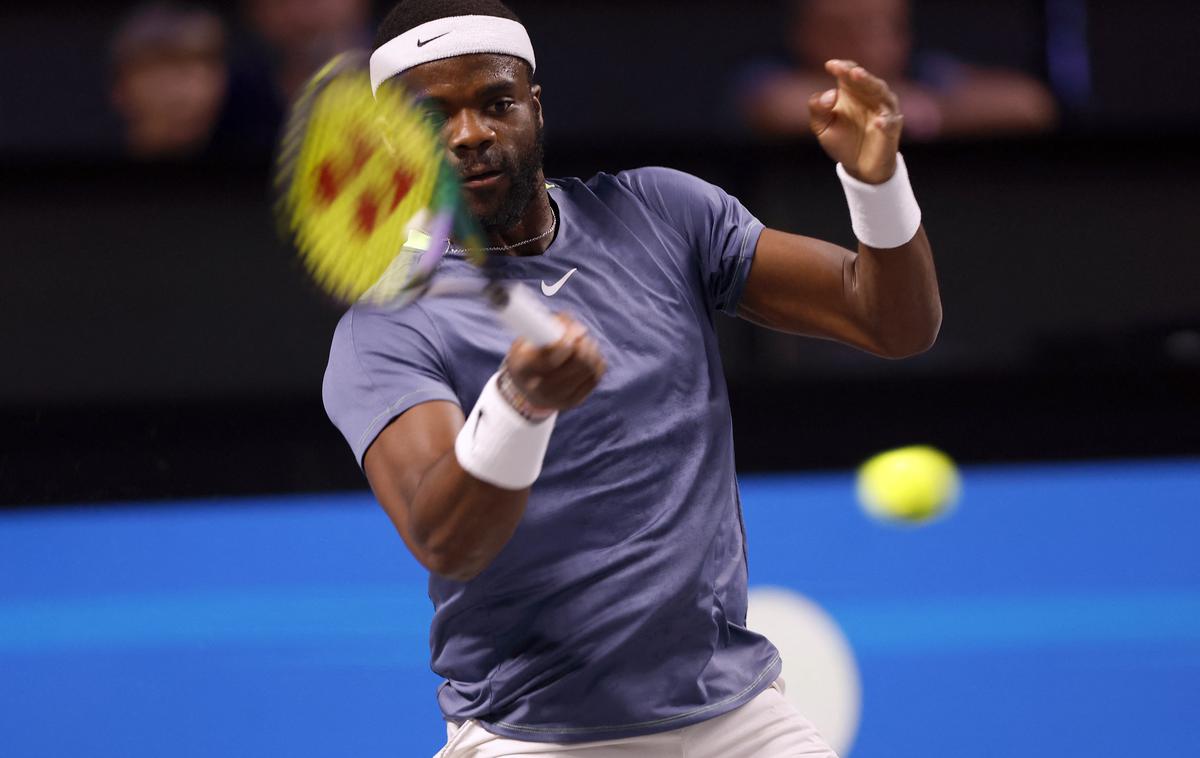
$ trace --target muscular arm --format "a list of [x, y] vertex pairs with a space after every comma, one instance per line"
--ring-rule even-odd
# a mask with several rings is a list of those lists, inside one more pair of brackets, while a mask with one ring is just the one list
[[[524, 513], [530, 489], [509, 490], [484, 482], [464, 470], [455, 453], [455, 441], [465, 422], [459, 406], [442, 400], [413, 406], [384, 429], [366, 451], [363, 464], [371, 489], [415, 558], [431, 572], [456, 581], [469, 581], [489, 566], [511, 538]], [[505, 359], [513, 383], [531, 407], [551, 412], [578, 406], [596, 386], [607, 368], [596, 343], [578, 323], [560, 313], [565, 333], [555, 344], [537, 348], [518, 338]]]
[[[738, 312], [750, 320], [775, 329], [840, 341], [882, 356], [898, 358], [922, 352], [933, 344], [941, 324], [941, 306], [930, 244], [922, 226], [911, 239], [895, 248], [876, 249], [860, 242], [858, 253], [818, 240], [768, 229], [762, 233]], [[903, 118], [898, 99], [887, 84], [851, 61], [830, 60], [825, 69], [838, 80], [838, 87], [809, 97], [810, 126], [825, 152], [859, 182], [878, 185], [889, 181], [896, 173]]]
[[375, 495], [413, 555], [432, 572], [457, 581], [467, 581], [485, 569], [511, 537], [524, 512], [530, 490], [510, 491], [477, 480], [460, 467], [454, 453], [455, 440], [464, 420], [462, 411], [452, 403], [437, 401], [414, 406], [385, 428], [364, 455], [364, 470]]
[[923, 352], [933, 344], [940, 327], [942, 311], [930, 245], [922, 228], [911, 242], [891, 250], [876, 250], [860, 243], [858, 253], [820, 240], [768, 229], [762, 233], [739, 309], [739, 315], [758, 324], [778, 330], [839, 341], [883, 357], [902, 358]]

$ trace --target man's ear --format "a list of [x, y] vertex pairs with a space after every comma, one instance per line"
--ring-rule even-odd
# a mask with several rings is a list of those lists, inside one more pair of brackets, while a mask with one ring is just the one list
[[531, 86], [531, 97], [539, 126], [544, 127], [542, 107], [540, 100], [542, 89], [541, 85], [537, 84]]

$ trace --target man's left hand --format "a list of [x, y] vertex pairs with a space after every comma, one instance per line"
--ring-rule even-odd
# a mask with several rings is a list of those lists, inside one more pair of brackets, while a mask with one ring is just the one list
[[895, 172], [903, 119], [896, 96], [885, 82], [852, 61], [833, 60], [826, 62], [826, 70], [837, 79], [837, 87], [810, 97], [811, 128], [828, 155], [842, 164], [851, 176], [867, 183], [878, 184], [889, 180]]

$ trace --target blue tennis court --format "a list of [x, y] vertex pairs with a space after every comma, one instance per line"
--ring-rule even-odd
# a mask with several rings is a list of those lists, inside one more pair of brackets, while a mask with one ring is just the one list
[[[862, 678], [862, 712], [853, 757], [1200, 755], [1200, 735], [1194, 716], [1200, 696], [1200, 461], [975, 467], [964, 470], [964, 498], [952, 517], [921, 529], [901, 529], [871, 522], [855, 507], [851, 474], [747, 477], [743, 480], [751, 585], [792, 588], [817, 602], [837, 620], [853, 648]], [[430, 614], [423, 573], [368, 494], [352, 493], [16, 511], [0, 517], [0, 754], [28, 758], [72, 755], [137, 757], [241, 755], [336, 756], [429, 756], [445, 735], [433, 696], [438, 680], [428, 669], [425, 632]]]

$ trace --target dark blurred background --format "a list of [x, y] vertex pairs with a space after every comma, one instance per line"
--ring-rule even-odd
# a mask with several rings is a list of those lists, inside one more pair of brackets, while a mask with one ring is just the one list
[[[733, 414], [751, 583], [749, 623], [782, 647], [789, 696], [847, 757], [1200, 755], [1193, 719], [1200, 684], [1200, 212], [1200, 5], [1193, 0], [808, 0], [512, 2], [534, 38], [547, 121], [547, 175], [559, 177], [661, 164], [691, 172], [734, 193], [768, 225], [854, 245], [844, 198], [831, 164], [807, 133], [807, 95], [832, 85], [819, 66], [826, 57], [852, 57], [888, 79], [905, 107], [905, 152], [936, 255], [946, 315], [940, 342], [924, 356], [896, 363], [718, 317]], [[0, 711], [3, 756], [431, 755], [445, 740], [428, 659], [428, 574], [404, 549], [320, 402], [321, 380], [339, 308], [322, 299], [276, 235], [271, 213], [271, 153], [288, 100], [318, 65], [343, 48], [368, 44], [386, 5], [365, 0], [228, 0], [192, 3], [20, 2], [0, 10]], [[919, 442], [937, 445], [962, 463], [963, 496], [953, 514], [920, 529], [879, 523], [855, 509], [854, 466], [878, 451]]]
[[[720, 322], [742, 471], [848, 467], [879, 449], [915, 442], [935, 443], [965, 462], [1189, 455], [1200, 452], [1200, 170], [1199, 4], [1185, 0], [1058, 0], [774, 2], [514, 2], [538, 50], [548, 133], [547, 174], [555, 177], [662, 164], [691, 172], [738, 195], [768, 225], [852, 245], [853, 238], [833, 166], [804, 132], [795, 94], [825, 86], [811, 65], [831, 40], [885, 70], [911, 110], [905, 151], [938, 260], [946, 320], [939, 343], [920, 359], [889, 363], [834, 345], [769, 333], [728, 318]], [[359, 0], [248, 0], [199, 4], [17, 3], [0, 12], [0, 356], [0, 506], [359, 488], [364, 484], [350, 451], [324, 416], [319, 387], [338, 309], [320, 299], [276, 237], [270, 211], [270, 153], [287, 98], [320, 61], [346, 46], [366, 44], [384, 7]]]

